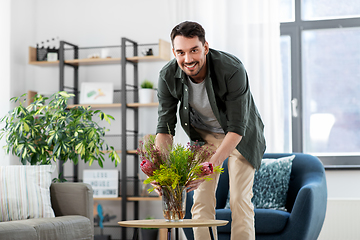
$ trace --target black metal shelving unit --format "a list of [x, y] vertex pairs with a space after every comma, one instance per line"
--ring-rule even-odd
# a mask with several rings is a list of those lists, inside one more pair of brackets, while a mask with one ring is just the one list
[[[65, 41], [60, 41], [59, 54], [59, 89], [60, 91], [64, 91], [70, 89], [75, 95], [74, 100], [74, 104], [78, 104], [79, 102], [78, 94], [79, 92], [78, 86], [79, 74], [79, 66], [77, 65], [69, 64], [65, 63], [65, 46], [68, 45], [74, 50], [74, 54], [73, 58], [78, 60], [79, 52], [79, 47], [76, 45], [69, 43]], [[65, 83], [65, 78], [64, 74], [65, 70], [65, 66], [69, 66], [73, 68], [74, 72], [73, 87], [65, 86], [64, 81]], [[78, 165], [74, 165], [73, 168], [73, 176], [68, 176], [68, 178], [73, 178], [71, 179], [75, 182], [79, 182], [78, 175]], [[63, 168], [64, 161], [60, 160], [59, 163], [59, 173], [63, 174], [64, 172], [64, 166]]]
[[[122, 125], [121, 129], [122, 133], [121, 140], [121, 183], [120, 188], [121, 192], [121, 196], [127, 196], [127, 149], [127, 134], [124, 133], [129, 132], [127, 124], [127, 112], [128, 108], [127, 103], [127, 88], [131, 88], [136, 91], [134, 91], [134, 97], [133, 101], [138, 103], [138, 62], [132, 61], [128, 61], [126, 53], [127, 46], [127, 42], [130, 42], [133, 47], [133, 56], [138, 56], [138, 45], [136, 42], [126, 38], [121, 38], [121, 89], [123, 89], [121, 97], [121, 107]], [[139, 127], [138, 108], [131, 108], [134, 112], [134, 129], [130, 132], [133, 132], [134, 136], [134, 146], [137, 146], [138, 133]], [[132, 64], [134, 71], [133, 81], [133, 85], [127, 84], [127, 63]], [[126, 197], [123, 197], [121, 203], [122, 217], [122, 221], [127, 220], [127, 201]], [[140, 202], [136, 201], [134, 207], [134, 218], [139, 220], [139, 203]], [[127, 231], [126, 227], [122, 227], [121, 235], [121, 239], [126, 239]], [[138, 167], [134, 167], [134, 173], [135, 183], [138, 181]], [[135, 195], [139, 195], [138, 183], [134, 185], [134, 191]], [[133, 155], [134, 159], [134, 166], [138, 166], [138, 155]], [[126, 159], [125, 161], [122, 160]]]
[[[138, 46], [159, 45], [160, 49], [160, 44], [140, 44], [127, 38], [121, 38], [121, 46], [110, 46], [120, 48], [121, 52], [120, 64], [121, 66], [121, 90], [114, 90], [121, 93], [121, 114], [122, 118], [121, 125], [121, 173], [120, 186], [121, 206], [121, 220], [123, 221], [128, 220], [127, 215], [129, 198], [127, 186], [129, 176], [127, 172], [127, 163], [129, 158], [135, 158], [131, 162], [134, 167], [133, 177], [134, 187], [134, 196], [139, 196], [139, 167], [139, 159], [138, 154], [128, 153], [128, 138], [130, 135], [134, 139], [133, 146], [138, 147], [139, 121], [139, 112], [138, 107], [132, 107], [128, 106], [129, 100], [128, 92], [133, 92], [131, 101], [137, 103], [139, 98], [138, 91], [139, 80], [138, 77], [138, 56]], [[104, 46], [98, 47], [94, 47], [80, 48], [76, 45], [65, 41], [60, 41], [59, 56], [59, 90], [75, 93], [74, 104], [79, 104], [79, 63], [65, 60], [65, 51], [70, 50], [74, 51], [73, 58], [75, 60], [79, 59], [79, 50], [93, 48], [104, 48]], [[74, 72], [73, 77], [73, 86], [65, 86], [65, 70], [66, 66], [72, 68]], [[67, 176], [65, 177], [75, 182], [79, 182], [78, 171], [78, 165], [73, 165], [73, 176]], [[132, 84], [129, 84], [127, 80], [127, 65], [129, 64], [133, 66], [133, 79]], [[128, 129], [127, 112], [129, 111], [133, 111], [134, 129]], [[139, 219], [139, 200], [130, 200], [134, 205], [134, 219]], [[125, 227], [122, 227], [121, 234], [121, 239], [127, 239], [127, 232]], [[63, 162], [59, 162], [59, 173], [64, 173]], [[127, 57], [127, 49], [132, 48], [132, 57]], [[162, 60], [166, 60], [160, 56], [158, 59]], [[161, 50], [159, 49], [159, 56]]]

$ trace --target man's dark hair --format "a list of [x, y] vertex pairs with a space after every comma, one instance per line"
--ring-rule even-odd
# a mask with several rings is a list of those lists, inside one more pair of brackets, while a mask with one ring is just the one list
[[201, 25], [195, 22], [186, 21], [184, 22], [183, 22], [174, 27], [170, 35], [172, 43], [173, 45], [173, 42], [176, 36], [180, 35], [185, 37], [188, 38], [192, 38], [196, 36], [197, 36], [204, 46], [206, 40], [205, 39], [205, 31]]

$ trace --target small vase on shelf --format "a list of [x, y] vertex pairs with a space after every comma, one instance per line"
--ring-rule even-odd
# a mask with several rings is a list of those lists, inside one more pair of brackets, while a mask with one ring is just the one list
[[153, 89], [141, 88], [143, 89], [139, 89], [139, 103], [150, 103], [154, 101], [154, 91]]

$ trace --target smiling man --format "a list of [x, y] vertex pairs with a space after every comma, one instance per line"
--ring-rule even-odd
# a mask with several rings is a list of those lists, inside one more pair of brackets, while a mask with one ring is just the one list
[[[164, 66], [159, 75], [158, 90], [159, 107], [156, 145], [163, 149], [172, 144], [172, 138], [175, 134], [176, 117], [179, 103], [179, 113], [182, 127], [192, 141], [198, 141], [217, 152], [208, 160], [216, 166], [221, 166], [224, 160], [229, 157], [228, 162], [230, 188], [230, 206], [232, 213], [231, 240], [240, 240], [255, 239], [254, 220], [254, 210], [251, 202], [254, 173], [260, 166], [262, 157], [265, 150], [265, 141], [263, 131], [263, 124], [250, 91], [247, 73], [241, 61], [233, 55], [209, 48], [209, 44], [205, 39], [205, 31], [198, 23], [186, 21], [174, 27], [171, 33], [174, 59]], [[192, 219], [215, 219], [215, 208], [216, 204], [215, 195], [219, 174], [214, 174], [212, 182], [194, 181], [187, 186], [189, 191], [195, 190], [192, 214]], [[195, 239], [200, 240], [210, 239], [209, 231], [205, 228], [194, 228]], [[216, 228], [213, 229], [216, 237]]]

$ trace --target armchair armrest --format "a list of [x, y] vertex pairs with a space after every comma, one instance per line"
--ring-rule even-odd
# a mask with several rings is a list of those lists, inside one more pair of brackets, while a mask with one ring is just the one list
[[[318, 236], [324, 221], [326, 210], [327, 195], [326, 186], [326, 181], [324, 177], [322, 180], [318, 179], [312, 182], [309, 182], [300, 189], [296, 198], [286, 229], [283, 233], [286, 237], [287, 234], [295, 236], [300, 237], [297, 239], [311, 239]], [[295, 235], [294, 232], [298, 232]]]
[[52, 207], [56, 216], [76, 215], [80, 215], [89, 218], [93, 227], [94, 222], [93, 211], [93, 190], [89, 184], [81, 183], [66, 182], [64, 183], [53, 183], [50, 187], [50, 191]]

